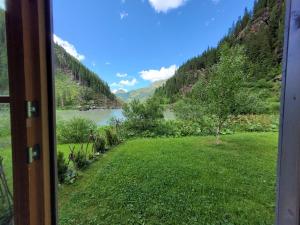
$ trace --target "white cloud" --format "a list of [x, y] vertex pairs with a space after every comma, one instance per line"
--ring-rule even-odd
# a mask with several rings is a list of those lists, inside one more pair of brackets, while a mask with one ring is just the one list
[[175, 65], [171, 65], [171, 66], [167, 68], [163, 67], [159, 70], [152, 70], [142, 71], [140, 72], [140, 76], [145, 80], [153, 82], [161, 80], [164, 80], [169, 78], [173, 76], [175, 73], [177, 69], [177, 66]]
[[133, 85], [137, 84], [138, 80], [137, 82], [137, 79], [133, 78], [132, 80], [122, 80], [120, 81], [120, 85], [125, 86], [135, 86]]
[[105, 65], [111, 65], [111, 63], [109, 62], [105, 62]]
[[126, 0], [121, 0], [121, 3], [125, 4], [126, 2]]
[[122, 20], [129, 16], [130, 15], [126, 12], [121, 12], [120, 15], [120, 19]]
[[93, 60], [92, 65], [94, 67], [96, 67], [96, 64]]
[[122, 80], [118, 83], [115, 82], [110, 85], [111, 87], [115, 87], [124, 88], [126, 86], [133, 86], [138, 83], [137, 79], [135, 78], [134, 78], [130, 80]]
[[69, 42], [62, 39], [56, 35], [54, 33], [53, 37], [54, 43], [58, 44], [60, 46], [65, 49], [67, 53], [68, 53], [72, 56], [76, 58], [77, 60], [81, 61], [85, 59], [85, 56], [81, 54], [78, 53], [74, 45], [70, 44]]
[[155, 11], [159, 13], [162, 12], [167, 13], [169, 10], [174, 9], [175, 9], [181, 6], [186, 2], [189, 0], [148, 0], [150, 4], [155, 10]]
[[129, 75], [126, 73], [117, 73], [116, 76], [122, 78], [127, 77]]

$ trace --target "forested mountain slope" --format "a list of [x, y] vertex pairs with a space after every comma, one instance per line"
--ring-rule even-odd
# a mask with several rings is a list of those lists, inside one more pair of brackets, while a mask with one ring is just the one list
[[281, 75], [281, 66], [283, 41], [284, 21], [285, 4], [284, 0], [259, 0], [255, 2], [252, 12], [246, 9], [244, 15], [230, 28], [228, 33], [219, 43], [217, 47], [213, 48], [209, 48], [202, 54], [189, 60], [181, 66], [173, 77], [166, 81], [166, 84], [156, 90], [155, 96], [165, 100], [168, 103], [172, 103], [189, 94], [199, 78], [208, 74], [209, 69], [219, 61], [219, 52], [222, 45], [226, 42], [230, 46], [240, 45], [244, 46], [248, 60], [248, 73], [250, 74], [247, 81], [249, 88], [261, 90], [265, 92], [265, 98], [269, 98], [270, 102], [279, 102], [279, 91]]
[[110, 90], [108, 84], [99, 78], [98, 75], [91, 71], [76, 59], [70, 55], [61, 47], [55, 44], [54, 48], [55, 52], [56, 74], [56, 95], [58, 107], [62, 107], [63, 108], [67, 106], [79, 105], [85, 108], [92, 106], [105, 108], [108, 107], [119, 107], [120, 104], [116, 97]]
[[[100, 79], [98, 75], [94, 73], [87, 68], [80, 62], [69, 54], [61, 47], [56, 44], [54, 46], [55, 62], [56, 100], [58, 108], [72, 108], [79, 107], [83, 109], [88, 109], [92, 107], [99, 107], [103, 108], [112, 107], [119, 107], [120, 104], [115, 95], [111, 92], [107, 83]], [[8, 95], [8, 84], [7, 59], [5, 29], [5, 12], [0, 9], [0, 94]]]

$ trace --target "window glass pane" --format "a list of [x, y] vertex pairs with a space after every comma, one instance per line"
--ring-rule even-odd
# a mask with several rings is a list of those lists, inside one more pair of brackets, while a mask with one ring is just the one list
[[12, 153], [11, 146], [10, 123], [10, 110], [8, 104], [0, 104], [0, 224], [10, 225], [12, 223], [13, 209], [12, 210], [13, 204], [13, 199], [12, 195], [13, 191], [12, 164]]
[[5, 5], [4, 0], [0, 0], [0, 96], [3, 95], [9, 95], [8, 78], [7, 60], [6, 41], [6, 36], [5, 17]]
[[94, 1], [87, 4], [78, 3], [70, 4], [65, 1], [54, 0], [54, 35], [56, 67], [55, 73], [57, 120], [58, 179], [60, 184], [58, 193], [59, 221], [61, 225], [94, 224], [178, 224], [201, 225], [224, 224], [254, 225], [259, 224], [269, 225], [274, 224], [275, 216], [277, 143], [278, 135], [282, 56], [285, 10], [284, 1], [249, 0], [243, 1], [210, 0], [204, 1], [190, 0], [175, 4], [162, 0], [131, 1], [127, 0], [105, 1]]

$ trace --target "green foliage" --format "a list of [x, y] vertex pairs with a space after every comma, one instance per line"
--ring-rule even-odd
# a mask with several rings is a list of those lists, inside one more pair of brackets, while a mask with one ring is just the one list
[[55, 80], [56, 97], [57, 107], [62, 109], [74, 107], [74, 106], [78, 105], [80, 99], [80, 95], [82, 91], [83, 87], [77, 85], [75, 81], [72, 80], [69, 76], [58, 70], [57, 69]]
[[89, 142], [90, 138], [90, 135], [96, 131], [97, 127], [97, 125], [91, 120], [83, 118], [78, 117], [72, 119], [68, 121], [62, 121], [58, 122], [57, 129], [57, 138], [59, 143], [85, 143]]
[[99, 153], [105, 153], [106, 149], [106, 141], [104, 137], [103, 139], [103, 137], [99, 135], [99, 136], [96, 137], [94, 143], [95, 151]]
[[[167, 137], [177, 137], [196, 136], [200, 136], [215, 135], [216, 129], [215, 121], [211, 118], [207, 116], [203, 116], [200, 120], [192, 121], [194, 120], [169, 120], [167, 121], [163, 120], [158, 123], [156, 127], [149, 130], [148, 129], [141, 131], [132, 129], [128, 129], [125, 124], [120, 127], [123, 134], [124, 140], [128, 139], [140, 137], [146, 138]], [[254, 115], [247, 115], [229, 116], [226, 122], [224, 122], [222, 131], [221, 129], [219, 134], [230, 134], [238, 132], [268, 132], [272, 131], [274, 132], [278, 131], [279, 117], [275, 115], [263, 114], [257, 114], [259, 115], [252, 114]]]
[[204, 114], [203, 107], [200, 105], [198, 103], [195, 99], [191, 98], [185, 98], [181, 100], [177, 101], [174, 106], [174, 110], [176, 117], [180, 120], [186, 121], [190, 121], [197, 122], [202, 121], [205, 115]]
[[[233, 48], [237, 45], [243, 45], [248, 59], [245, 68], [245, 72], [249, 75], [246, 80], [251, 81], [250, 85], [254, 88], [250, 91], [254, 93], [265, 87], [257, 86], [254, 84], [260, 80], [264, 80], [268, 82], [267, 92], [269, 97], [274, 95], [272, 88], [278, 84], [270, 83], [274, 78], [281, 75], [281, 66], [283, 47], [284, 24], [285, 12], [285, 1], [269, 0], [259, 0], [255, 2], [252, 12], [245, 8], [244, 15], [237, 20], [230, 29], [228, 34], [220, 40], [219, 45], [215, 48], [208, 49], [199, 56], [189, 60], [181, 66], [173, 77], [166, 81], [165, 85], [157, 89], [155, 93], [156, 97], [168, 99], [164, 102], [173, 103], [181, 99], [189, 93], [194, 85], [200, 80], [209, 75], [211, 70], [218, 62], [220, 53], [222, 50], [222, 45], [227, 44]], [[279, 92], [278, 88], [276, 91]]]
[[[222, 45], [220, 53], [220, 60], [211, 70], [207, 79], [202, 79], [194, 90], [196, 99], [198, 100], [198, 104], [203, 107], [204, 113], [215, 121], [216, 132], [217, 138], [219, 135], [225, 122], [226, 122], [230, 115], [236, 115], [240, 113], [238, 106], [242, 104], [239, 101], [241, 97], [242, 85], [247, 76], [245, 70], [245, 66], [247, 59], [245, 55], [243, 47], [238, 46], [230, 48], [228, 45]], [[243, 99], [248, 96], [243, 95]]]
[[88, 164], [89, 166], [89, 162], [86, 157], [85, 153], [82, 151], [77, 151], [74, 156], [74, 160], [73, 161], [76, 168], [80, 170], [85, 168]]
[[165, 85], [156, 89], [155, 93], [155, 97], [159, 98], [163, 98], [165, 97], [169, 98], [171, 102], [175, 102], [179, 97], [181, 95], [180, 90], [185, 86], [191, 85], [196, 83], [199, 78], [203, 76], [203, 71], [218, 62], [217, 49], [215, 48], [209, 48], [200, 56], [196, 57], [189, 60], [178, 69], [173, 77], [167, 80]]
[[5, 16], [5, 10], [4, 12], [1, 8], [0, 10], [0, 95], [8, 95], [9, 91], [8, 75], [7, 56], [6, 39], [6, 35]]
[[120, 142], [117, 134], [116, 131], [110, 128], [105, 130], [107, 144], [112, 147], [113, 146], [115, 146], [119, 144]]
[[261, 114], [263, 115], [255, 115], [239, 116], [230, 118], [227, 125], [226, 124], [226, 129], [237, 132], [271, 132], [269, 131], [277, 132], [279, 128], [279, 116], [275, 115], [267, 115]]
[[235, 98], [236, 109], [235, 114], [235, 115], [240, 114], [238, 115], [256, 114], [260, 114], [269, 113], [270, 109], [267, 107], [266, 102], [262, 100], [263, 98], [260, 93], [256, 93], [252, 91], [250, 91], [246, 89], [241, 89], [237, 94]]
[[10, 114], [8, 106], [3, 104], [0, 104], [0, 137], [2, 137], [9, 136], [11, 131], [10, 130]]
[[62, 152], [58, 152], [57, 159], [57, 163], [58, 179], [59, 183], [64, 183], [65, 181], [66, 174], [68, 170], [68, 165], [64, 157], [64, 154]]
[[55, 45], [55, 58], [58, 68], [62, 71], [70, 72], [71, 78], [78, 83], [83, 86], [92, 90], [93, 94], [99, 98], [93, 99], [99, 101], [99, 104], [105, 102], [106, 100], [115, 101], [116, 99], [115, 95], [111, 93], [110, 89], [107, 83], [101, 80], [98, 75], [94, 73], [87, 68], [76, 59], [67, 53], [61, 46]]
[[84, 144], [80, 144], [82, 145], [76, 150], [76, 146], [73, 146], [73, 149], [70, 145], [69, 147], [70, 149], [70, 153], [69, 158], [73, 163], [75, 168], [79, 170], [85, 169], [91, 162], [89, 161], [88, 156], [88, 144], [84, 150]]
[[91, 166], [73, 186], [64, 186], [59, 192], [60, 225], [97, 224], [101, 225], [114, 224], [153, 224], [178, 225], [184, 224], [195, 225], [274, 225], [276, 192], [275, 188], [276, 180], [277, 142], [278, 133], [241, 133], [233, 135], [225, 135], [222, 145], [216, 146], [214, 142], [214, 137], [158, 138], [154, 139], [134, 139], [118, 147], [115, 151], [109, 152], [105, 158]]
[[131, 129], [139, 131], [150, 130], [157, 126], [160, 120], [164, 118], [163, 112], [163, 108], [160, 104], [156, 99], [149, 99], [144, 103], [140, 102], [140, 101], [135, 99], [131, 102], [127, 104], [124, 105], [123, 109], [123, 113], [126, 119], [125, 123], [128, 128]]

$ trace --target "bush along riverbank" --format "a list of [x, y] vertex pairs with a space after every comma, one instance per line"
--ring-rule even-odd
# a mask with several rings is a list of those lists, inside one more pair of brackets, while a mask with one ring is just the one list
[[79, 174], [86, 169], [89, 165], [97, 160], [108, 151], [121, 143], [116, 130], [112, 127], [106, 127], [99, 130], [94, 122], [90, 120], [81, 118], [74, 118], [74, 119], [60, 123], [57, 129], [57, 138], [60, 144], [58, 147], [57, 157], [58, 179], [60, 184], [70, 184], [74, 183]]

